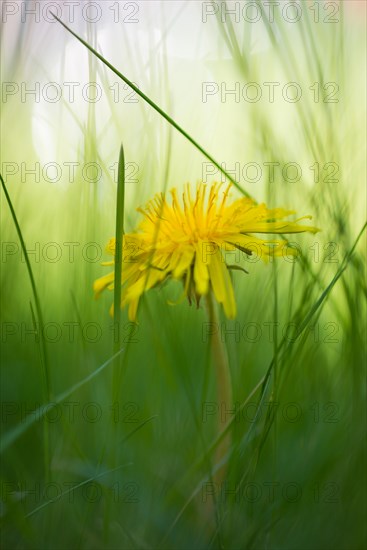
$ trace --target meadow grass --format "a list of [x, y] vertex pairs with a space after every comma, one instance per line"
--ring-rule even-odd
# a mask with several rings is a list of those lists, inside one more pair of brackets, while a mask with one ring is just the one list
[[[313, 24], [308, 15], [290, 30], [276, 9], [277, 27], [264, 21], [270, 47], [256, 54], [250, 53], [252, 27], [217, 20], [210, 29], [218, 59], [181, 64], [184, 75], [193, 77], [182, 91], [176, 67], [168, 55], [169, 27], [160, 46], [151, 45], [147, 61], [130, 35], [120, 35], [131, 74], [102, 51], [95, 28], [87, 28], [86, 78], [101, 83], [107, 103], [90, 105], [83, 111], [65, 102], [43, 116], [58, 117], [52, 124], [57, 161], [76, 159], [80, 163], [74, 181], [28, 183], [17, 176], [2, 179], [2, 240], [18, 250], [2, 259], [2, 460], [2, 544], [4, 548], [60, 548], [184, 549], [188, 548], [361, 549], [366, 545], [365, 374], [365, 163], [363, 149], [365, 126], [363, 29], [351, 23], [341, 10], [339, 25]], [[247, 193], [259, 202], [295, 209], [300, 216], [311, 213], [321, 232], [315, 236], [296, 236], [304, 255], [296, 261], [251, 262], [241, 254], [239, 265], [250, 272], [232, 271], [239, 314], [230, 322], [220, 313], [219, 335], [224, 338], [233, 384], [233, 412], [219, 408], [205, 306], [170, 305], [181, 296], [181, 284], [173, 281], [144, 295], [139, 312], [139, 325], [130, 323], [125, 309], [109, 315], [110, 305], [119, 302], [119, 289], [93, 300], [93, 281], [108, 269], [80, 253], [86, 243], [96, 243], [103, 251], [108, 239], [133, 228], [139, 218], [135, 210], [156, 192], [201, 179], [203, 161], [217, 167], [216, 179], [226, 177], [235, 184], [234, 196]], [[232, 82], [298, 81], [305, 96], [296, 104], [201, 103], [200, 82], [208, 80]], [[18, 106], [14, 98], [2, 105], [2, 163], [42, 161], [29, 104]], [[264, 175], [256, 185], [237, 181], [222, 163], [233, 166], [235, 162], [298, 162], [305, 168], [300, 182], [268, 181]], [[136, 103], [113, 103], [109, 87], [117, 76], [133, 87], [140, 100]], [[315, 102], [309, 87], [316, 83], [338, 82], [340, 103]], [[218, 487], [216, 450], [229, 432], [232, 444], [225, 457], [227, 482]], [[101, 182], [87, 183], [80, 167], [89, 162], [99, 162], [103, 173]], [[50, 242], [62, 245], [63, 256], [56, 262], [46, 261], [41, 250]], [[328, 180], [322, 170], [327, 163], [338, 164], [338, 181]], [[22, 58], [13, 62], [11, 79], [22, 78]], [[132, 182], [127, 168], [129, 160], [138, 164], [138, 182]], [[80, 243], [72, 262], [64, 243]], [[321, 175], [317, 183], [309, 166], [319, 163]], [[60, 70], [66, 80], [69, 76], [66, 52]], [[116, 179], [108, 167], [120, 160]], [[63, 328], [60, 339], [55, 338], [55, 326]], [[162, 21], [170, 20], [162, 6]], [[86, 56], [82, 43], [77, 53]], [[12, 118], [17, 108], [22, 119]], [[40, 242], [39, 258], [33, 252]], [[218, 436], [218, 419], [224, 431]], [[60, 25], [60, 36], [68, 35]]]

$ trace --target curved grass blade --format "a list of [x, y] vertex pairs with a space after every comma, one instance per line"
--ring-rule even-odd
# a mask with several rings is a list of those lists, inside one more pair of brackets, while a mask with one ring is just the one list
[[113, 469], [107, 470], [89, 478], [63, 492], [55, 498], [47, 501], [43, 503], [34, 509], [25, 516], [27, 518], [32, 516], [49, 505], [59, 500], [64, 496], [69, 494], [73, 492], [79, 488], [84, 486], [91, 482], [96, 480], [110, 473], [121, 470], [121, 469], [132, 465], [132, 463], [128, 463], [119, 466]]
[[144, 426], [156, 418], [158, 418], [158, 415], [152, 415], [152, 416], [145, 420], [141, 423], [124, 437], [120, 442], [121, 444], [125, 442]]
[[120, 348], [120, 350], [90, 374], [75, 384], [69, 389], [54, 398], [52, 402], [49, 402], [39, 407], [33, 414], [26, 418], [22, 424], [18, 424], [15, 428], [4, 434], [0, 441], [0, 453], [4, 452], [10, 445], [26, 431], [44, 414], [51, 410], [61, 403], [99, 374], [110, 364], [114, 361], [119, 354], [124, 350]]
[[[101, 473], [89, 478], [78, 484], [70, 488], [62, 493], [54, 499], [49, 500], [32, 510], [31, 512], [26, 515], [27, 518], [32, 516], [36, 513], [50, 504], [55, 502], [59, 500], [64, 496], [69, 494], [73, 492], [79, 488], [108, 474], [118, 471], [125, 467], [132, 465], [134, 463], [129, 463], [101, 472]], [[132, 435], [138, 431], [145, 425], [158, 416], [159, 415], [154, 415], [144, 421], [131, 431], [122, 441], [123, 442], [127, 441]]]
[[90, 51], [108, 67], [143, 99], [189, 141], [193, 145], [237, 188], [244, 196], [251, 198], [250, 194], [244, 189], [240, 185], [204, 148], [199, 145], [197, 141], [193, 138], [177, 123], [164, 111], [125, 76], [121, 73], [100, 54], [77, 34], [73, 31], [62, 21], [54, 14], [50, 12], [55, 19]]
[[[1, 183], [12, 217], [24, 256], [27, 269], [31, 285], [35, 305], [36, 315], [35, 315], [31, 304], [31, 310], [32, 320], [35, 327], [37, 326], [36, 320], [38, 323], [38, 340], [37, 338], [41, 366], [43, 387], [44, 399], [49, 402], [51, 399], [51, 390], [46, 345], [44, 337], [43, 328], [44, 324], [40, 302], [34, 277], [31, 265], [19, 223], [4, 180], [0, 173]], [[43, 422], [43, 429], [44, 459], [45, 476], [47, 480], [50, 475], [49, 426], [47, 422]]]
[[[114, 284], [114, 323], [115, 327], [114, 336], [114, 353], [116, 353], [120, 346], [120, 336], [121, 332], [120, 328], [121, 316], [121, 280], [122, 272], [123, 250], [124, 220], [125, 190], [125, 162], [123, 145], [121, 144], [119, 159], [118, 170], [117, 192], [116, 211], [115, 242], [115, 261]], [[117, 374], [115, 371], [114, 382], [116, 382]]]
[[42, 329], [43, 325], [43, 317], [38, 294], [32, 269], [20, 226], [16, 215], [2, 175], [0, 173], [0, 178], [2, 186], [12, 217], [24, 256], [34, 298], [35, 307], [37, 320], [41, 329], [39, 333], [40, 354], [44, 386], [45, 400], [50, 401], [51, 397], [51, 393], [49, 377], [49, 372], [45, 342]]

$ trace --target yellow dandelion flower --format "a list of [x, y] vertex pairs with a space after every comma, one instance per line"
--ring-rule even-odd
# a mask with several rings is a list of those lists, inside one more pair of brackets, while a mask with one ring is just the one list
[[[249, 255], [257, 254], [266, 260], [270, 255], [297, 254], [297, 250], [289, 247], [285, 240], [267, 240], [255, 235], [268, 234], [284, 234], [308, 232], [315, 233], [320, 230], [314, 227], [297, 223], [310, 216], [293, 221], [283, 220], [295, 212], [280, 208], [270, 209], [247, 198], [240, 198], [228, 205], [228, 200], [231, 184], [223, 191], [221, 184], [215, 183], [208, 187], [200, 182], [196, 189], [196, 193], [192, 196], [189, 185], [184, 189], [181, 203], [174, 188], [171, 192], [171, 199], [169, 203], [165, 195], [159, 194], [143, 208], [136, 209], [144, 216], [135, 233], [124, 234], [123, 241], [122, 292], [121, 306], [129, 305], [129, 318], [134, 321], [136, 317], [139, 300], [143, 293], [170, 278], [184, 281], [184, 295], [197, 301], [211, 290], [218, 302], [222, 304], [227, 318], [236, 317], [236, 304], [230, 272], [225, 260], [225, 253], [238, 249]], [[95, 280], [94, 287], [96, 298], [106, 288], [112, 290], [114, 286], [114, 272]], [[107, 246], [107, 253], [115, 255], [115, 239], [111, 239]], [[115, 265], [113, 260], [103, 265]]]

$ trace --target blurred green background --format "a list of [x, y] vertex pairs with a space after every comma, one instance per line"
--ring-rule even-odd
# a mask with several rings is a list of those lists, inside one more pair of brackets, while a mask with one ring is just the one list
[[[2, 448], [2, 548], [119, 548], [338, 549], [359, 550], [366, 546], [365, 347], [366, 321], [365, 234], [349, 256], [365, 221], [365, 139], [366, 135], [365, 2], [301, 2], [299, 11], [284, 1], [274, 8], [274, 22], [261, 2], [228, 2], [235, 14], [226, 15], [224, 2], [99, 2], [102, 15], [96, 23], [88, 22], [95, 15], [77, 8], [72, 22], [62, 1], [59, 16], [168, 113], [216, 159], [257, 201], [296, 210], [299, 216], [311, 214], [321, 233], [293, 238], [302, 248], [302, 259], [266, 264], [241, 260], [249, 274], [233, 273], [238, 312], [235, 322], [222, 317], [217, 328], [228, 350], [237, 416], [218, 405], [205, 308], [168, 303], [179, 297], [181, 288], [177, 281], [151, 291], [142, 299], [138, 325], [130, 324], [125, 310], [121, 327], [122, 353], [113, 360], [115, 330], [108, 311], [114, 296], [108, 292], [95, 302], [92, 289], [93, 281], [109, 271], [99, 264], [109, 259], [103, 249], [115, 230], [117, 160], [123, 142], [126, 160], [125, 229], [132, 230], [140, 217], [135, 210], [159, 191], [183, 187], [185, 182], [221, 180], [222, 175], [187, 141], [57, 23], [22, 15], [24, 2], [13, 2], [20, 10], [2, 19], [1, 171], [29, 254], [44, 324], [40, 327], [26, 263], [4, 193], [1, 206]], [[232, 418], [232, 452], [228, 458], [227, 479], [221, 486], [213, 482], [213, 451], [218, 419], [223, 425]], [[44, 370], [49, 372], [50, 395], [45, 394]], [[263, 394], [258, 383], [270, 372]], [[277, 163], [271, 180], [267, 163]], [[113, 381], [113, 371], [121, 373], [117, 388]], [[274, 101], [269, 100], [270, 83], [274, 84]], [[49, 400], [54, 408], [37, 410]], [[295, 90], [301, 90], [299, 101], [292, 101]], [[257, 103], [247, 99], [260, 90]]]

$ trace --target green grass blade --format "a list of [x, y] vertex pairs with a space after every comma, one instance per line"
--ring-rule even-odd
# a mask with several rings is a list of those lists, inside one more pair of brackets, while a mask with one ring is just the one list
[[51, 499], [43, 503], [34, 509], [26, 515], [27, 518], [32, 516], [41, 510], [65, 496], [75, 491], [79, 488], [84, 486], [91, 482], [101, 478], [106, 475], [120, 470], [133, 464], [132, 463], [128, 463], [119, 466], [115, 468], [107, 470], [89, 478], [74, 486], [68, 489], [62, 493], [57, 497], [55, 499]]
[[[37, 338], [40, 359], [43, 388], [44, 400], [50, 402], [52, 393], [51, 392], [49, 370], [46, 346], [43, 330], [43, 317], [40, 302], [36, 285], [31, 265], [19, 223], [4, 180], [0, 173], [1, 183], [11, 214], [21, 246], [22, 251], [24, 255], [26, 266], [30, 281], [35, 304], [36, 314], [34, 312], [31, 303], [31, 312], [33, 324], [38, 334], [38, 340]], [[43, 438], [45, 479], [49, 481], [50, 475], [50, 461], [49, 438], [49, 427], [48, 422], [43, 421]], [[38, 320], [38, 329], [37, 327]]]
[[114, 352], [116, 353], [120, 346], [120, 335], [121, 305], [121, 278], [122, 272], [123, 250], [124, 218], [125, 190], [125, 162], [123, 145], [121, 145], [120, 152], [118, 170], [117, 195], [116, 212], [115, 250], [115, 263], [114, 286], [114, 316], [115, 330], [117, 330], [117, 338], [114, 339]]
[[37, 319], [40, 328], [39, 333], [39, 341], [42, 370], [44, 389], [44, 394], [45, 400], [50, 401], [51, 397], [51, 392], [49, 374], [49, 370], [47, 358], [46, 346], [42, 328], [44, 326], [42, 312], [40, 302], [36, 285], [32, 269], [20, 226], [4, 180], [1, 174], [0, 175], [1, 183], [12, 217], [24, 256], [34, 298]]
[[219, 164], [204, 148], [199, 145], [197, 141], [193, 138], [177, 123], [164, 111], [125, 76], [121, 73], [100, 54], [78, 35], [73, 31], [54, 14], [50, 12], [57, 21], [99, 59], [108, 67], [145, 101], [164, 118], [194, 146], [233, 184], [244, 196], [251, 198], [249, 193]]
[[52, 401], [45, 404], [36, 409], [33, 414], [28, 416], [23, 423], [17, 425], [15, 428], [4, 434], [0, 441], [0, 453], [2, 453], [15, 441], [24, 433], [44, 414], [51, 410], [61, 403], [75, 392], [97, 376], [109, 365], [114, 361], [123, 350], [121, 349], [91, 373], [75, 384], [69, 389], [55, 397]]
[[134, 434], [147, 424], [156, 418], [158, 418], [158, 415], [152, 415], [152, 416], [148, 418], [142, 422], [135, 428], [130, 432], [122, 439], [121, 443], [123, 443], [130, 439]]

